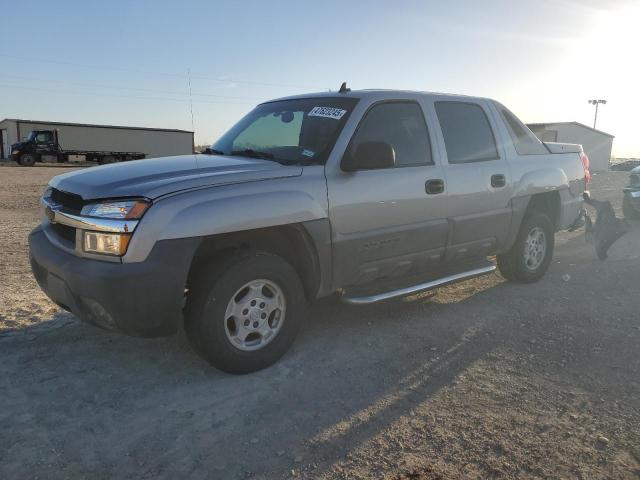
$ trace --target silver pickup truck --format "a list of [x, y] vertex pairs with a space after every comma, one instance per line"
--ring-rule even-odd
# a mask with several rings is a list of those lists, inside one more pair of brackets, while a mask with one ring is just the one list
[[40, 286], [54, 302], [90, 323], [129, 334], [152, 337], [173, 334], [183, 325], [193, 346], [216, 367], [232, 373], [246, 373], [271, 365], [290, 347], [303, 321], [307, 302], [337, 292], [347, 304], [366, 304], [426, 290], [494, 271], [497, 266], [487, 258], [496, 255], [499, 270], [509, 281], [534, 282], [545, 273], [552, 258], [555, 231], [580, 226], [589, 162], [579, 145], [541, 143], [528, 128], [500, 103], [484, 98], [420, 92], [371, 90], [353, 91], [343, 88], [338, 92], [297, 96], [261, 103], [218, 140], [206, 153], [104, 166], [67, 173], [52, 179], [42, 198], [42, 223], [29, 236], [32, 270]]

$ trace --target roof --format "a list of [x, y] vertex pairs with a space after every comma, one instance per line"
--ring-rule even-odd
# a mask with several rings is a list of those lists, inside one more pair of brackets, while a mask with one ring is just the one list
[[89, 124], [47, 121], [7, 118], [0, 122], [8, 121], [21, 123], [22, 124], [45, 124], [50, 125], [73, 126], [83, 127], [106, 128], [118, 129], [139, 130], [156, 131], [173, 132], [188, 133], [193, 134], [193, 132], [191, 131], [176, 129], [157, 128], [145, 127], [121, 126], [109, 125]]
[[382, 89], [364, 89], [362, 90], [352, 90], [342, 93], [335, 91], [318, 92], [289, 96], [273, 99], [262, 103], [268, 103], [276, 101], [315, 98], [323, 97], [324, 98], [339, 98], [376, 99], [382, 99], [398, 97], [412, 97], [412, 98], [429, 95], [435, 96], [470, 99], [480, 99], [485, 97], [477, 97], [464, 95], [433, 92], [406, 90]]
[[603, 135], [613, 138], [615, 138], [615, 136], [611, 134], [605, 132], [594, 128], [576, 121], [566, 121], [564, 122], [557, 122], [535, 123], [527, 123], [527, 127], [538, 126], [543, 126], [562, 125], [573, 124]]

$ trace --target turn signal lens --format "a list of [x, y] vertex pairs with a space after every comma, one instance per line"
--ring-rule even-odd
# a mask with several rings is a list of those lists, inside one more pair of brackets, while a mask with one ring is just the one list
[[86, 205], [82, 208], [81, 214], [85, 216], [114, 219], [139, 219], [149, 207], [151, 203], [145, 200], [126, 200], [120, 201], [116, 200]]
[[107, 233], [85, 231], [83, 234], [83, 248], [85, 252], [109, 255], [121, 256], [125, 254], [131, 238], [131, 234]]

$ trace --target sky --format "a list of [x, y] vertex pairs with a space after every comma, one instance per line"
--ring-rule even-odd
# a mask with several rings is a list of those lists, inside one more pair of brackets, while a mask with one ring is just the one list
[[499, 100], [526, 122], [578, 121], [592, 126], [594, 109], [587, 99], [607, 99], [599, 111], [597, 128], [614, 135], [613, 156], [640, 157], [640, 135], [637, 128], [640, 113], [638, 52], [640, 48], [640, 1], [615, 0], [587, 1], [556, 0], [416, 1], [302, 1], [117, 1], [4, 1], [0, 2], [0, 118], [12, 118], [185, 129], [195, 131], [196, 144], [211, 144], [256, 104], [264, 100], [301, 93], [335, 90], [346, 80], [351, 88], [386, 88], [420, 90], [485, 96]]

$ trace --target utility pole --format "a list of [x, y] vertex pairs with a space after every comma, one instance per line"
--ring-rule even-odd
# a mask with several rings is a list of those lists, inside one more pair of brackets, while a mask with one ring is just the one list
[[602, 99], [591, 99], [587, 101], [589, 102], [587, 103], [595, 105], [595, 112], [593, 128], [595, 129], [596, 127], [597, 118], [598, 112], [598, 108], [599, 104], [606, 104], [607, 102], [606, 100]]

